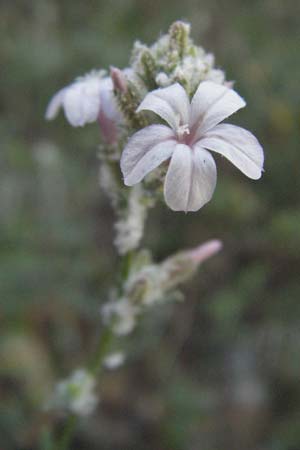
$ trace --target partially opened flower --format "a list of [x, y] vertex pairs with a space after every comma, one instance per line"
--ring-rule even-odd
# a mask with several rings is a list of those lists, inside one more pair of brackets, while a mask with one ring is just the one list
[[101, 73], [93, 70], [91, 73], [79, 78], [71, 84], [62, 89], [55, 94], [48, 106], [46, 112], [46, 119], [51, 120], [55, 118], [62, 107], [66, 117], [70, 124], [75, 127], [81, 126], [99, 120], [100, 126], [104, 134], [110, 137], [112, 130], [113, 123], [118, 123], [121, 119], [121, 115], [118, 109], [116, 101], [113, 94], [113, 84], [110, 77], [101, 78]]
[[248, 177], [254, 179], [261, 178], [264, 157], [262, 148], [256, 138], [248, 131], [240, 127], [228, 124], [219, 124], [223, 120], [241, 108], [245, 106], [245, 102], [232, 88], [209, 81], [203, 81], [199, 86], [190, 104], [186, 91], [177, 83], [166, 88], [155, 90], [147, 94], [137, 111], [148, 110], [154, 112], [167, 122], [169, 126], [157, 124], [148, 126], [134, 134], [128, 142], [123, 152], [121, 160], [121, 168], [126, 186], [131, 186], [139, 182], [151, 171], [165, 161], [170, 160], [164, 184], [164, 194], [166, 202], [171, 209], [177, 211], [197, 211], [210, 200], [215, 188], [217, 175], [215, 162], [209, 150], [223, 155]]

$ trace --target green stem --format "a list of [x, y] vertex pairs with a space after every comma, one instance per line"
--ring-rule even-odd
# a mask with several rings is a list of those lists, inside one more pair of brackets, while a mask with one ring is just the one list
[[99, 342], [92, 360], [89, 365], [88, 369], [91, 374], [94, 375], [98, 374], [98, 373], [101, 368], [103, 360], [106, 355], [112, 341], [114, 337], [114, 335], [111, 327], [107, 327], [103, 332], [100, 338]]
[[67, 420], [64, 429], [62, 436], [60, 440], [55, 448], [55, 450], [66, 450], [69, 448], [78, 420], [78, 416], [74, 415], [70, 415]]
[[133, 251], [129, 251], [126, 255], [124, 255], [122, 262], [121, 271], [121, 275], [123, 283], [128, 277], [129, 277], [131, 265], [134, 253]]

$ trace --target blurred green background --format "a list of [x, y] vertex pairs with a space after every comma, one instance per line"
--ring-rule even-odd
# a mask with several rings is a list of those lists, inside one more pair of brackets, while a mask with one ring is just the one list
[[[98, 185], [98, 129], [96, 124], [73, 130], [62, 116], [53, 123], [45, 123], [43, 116], [48, 100], [58, 89], [93, 68], [127, 65], [131, 46], [136, 38], [150, 44], [177, 19], [190, 20], [195, 41], [215, 53], [217, 65], [225, 69], [228, 79], [236, 80], [236, 88], [249, 104], [233, 121], [254, 132], [264, 146], [266, 158], [264, 177], [254, 184], [225, 161], [218, 159], [218, 186], [212, 201], [198, 213], [185, 215], [171, 212], [162, 204], [150, 212], [145, 240], [158, 260], [184, 247], [191, 247], [209, 238], [221, 238], [224, 242], [224, 251], [206, 264], [185, 291], [188, 301], [173, 308], [163, 307], [148, 318], [132, 340], [128, 364], [121, 370], [106, 374], [100, 387], [101, 402], [95, 416], [83, 422], [74, 441], [74, 449], [131, 450], [300, 450], [300, 211], [299, 207], [300, 177], [299, 131], [300, 125], [299, 81], [300, 77], [300, 2], [289, 0], [222, 0], [117, 0], [113, 1], [43, 0], [2, 0], [0, 4], [0, 46], [2, 73], [0, 88], [1, 136], [0, 228], [1, 232], [0, 277], [0, 450], [30, 450], [40, 448], [39, 436], [46, 420], [40, 411], [43, 400], [51, 390], [54, 382], [85, 361], [93, 348], [100, 304], [113, 280], [118, 259], [113, 246], [113, 212]], [[59, 424], [59, 418], [52, 417], [52, 425]]]

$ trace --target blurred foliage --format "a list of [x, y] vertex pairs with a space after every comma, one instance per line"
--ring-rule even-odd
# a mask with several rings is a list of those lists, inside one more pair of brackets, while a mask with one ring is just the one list
[[297, 450], [300, 446], [300, 288], [299, 265], [300, 261], [299, 204], [300, 183], [299, 132], [300, 126], [299, 81], [300, 3], [293, 0], [228, 0], [163, 0], [125, 0], [81, 2], [77, 0], [3, 0], [0, 5], [2, 81], [0, 85], [1, 137], [0, 227], [1, 231], [0, 276], [1, 309], [0, 372], [0, 450], [47, 448], [51, 426], [58, 423], [59, 418], [44, 419], [40, 409], [55, 381], [86, 360], [95, 342], [93, 330], [98, 324], [99, 303], [106, 300], [107, 289], [114, 276], [118, 262], [113, 246], [113, 213], [98, 186], [98, 128], [92, 125], [73, 130], [62, 117], [53, 124], [45, 123], [43, 117], [48, 100], [52, 94], [75, 77], [93, 68], [126, 65], [133, 40], [138, 39], [150, 43], [177, 18], [191, 21], [194, 39], [214, 54], [218, 65], [225, 68], [228, 79], [236, 80], [236, 88], [247, 100], [249, 106], [233, 120], [254, 132], [264, 146], [266, 155], [265, 174], [261, 181], [254, 184], [219, 157], [218, 162], [219, 181], [213, 201], [197, 214], [175, 214], [162, 205], [150, 214], [145, 239], [159, 260], [179, 248], [195, 245], [208, 238], [218, 237], [224, 241], [224, 252], [206, 264], [192, 284], [186, 290], [187, 300], [172, 311], [165, 307], [143, 324], [130, 344], [131, 354], [128, 365], [120, 371], [106, 375], [99, 389], [102, 399], [96, 416], [85, 422], [77, 433], [74, 448], [113, 450]]

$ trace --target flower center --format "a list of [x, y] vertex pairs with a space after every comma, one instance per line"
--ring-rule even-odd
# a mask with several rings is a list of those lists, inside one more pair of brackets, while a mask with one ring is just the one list
[[190, 135], [190, 130], [188, 124], [183, 124], [185, 125], [178, 126], [176, 130], [177, 136], [179, 140], [184, 140], [185, 137], [189, 135]]

